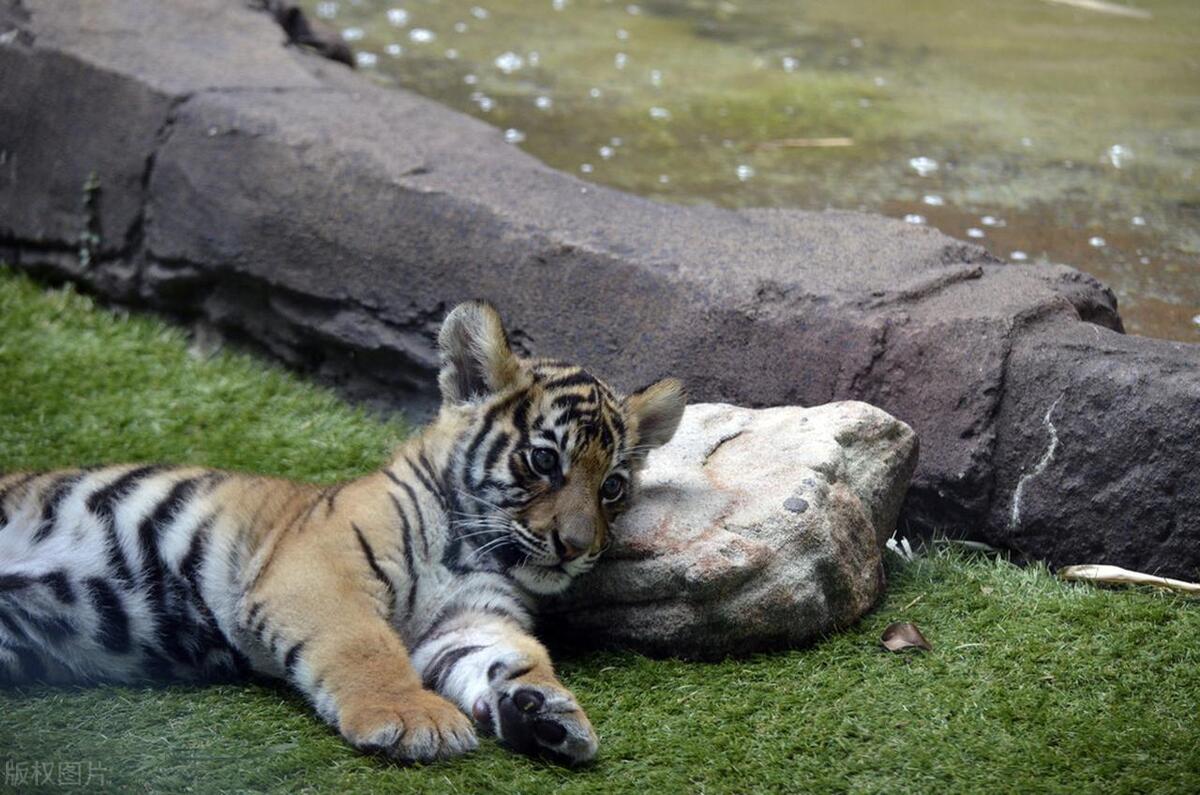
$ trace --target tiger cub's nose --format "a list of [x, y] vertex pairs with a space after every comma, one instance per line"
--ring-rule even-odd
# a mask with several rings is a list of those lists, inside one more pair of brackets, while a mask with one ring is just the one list
[[556, 552], [562, 560], [567, 561], [573, 560], [583, 554], [587, 548], [578, 548], [570, 543], [564, 541], [557, 529], [552, 535], [552, 538]]

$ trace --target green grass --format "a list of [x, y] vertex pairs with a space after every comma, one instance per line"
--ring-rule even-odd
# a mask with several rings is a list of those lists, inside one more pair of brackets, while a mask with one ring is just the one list
[[[471, 757], [430, 767], [400, 767], [353, 753], [286, 690], [262, 685], [70, 689], [31, 688], [0, 692], [0, 789], [16, 789], [16, 775], [33, 776], [34, 764], [50, 765], [52, 783], [62, 774], [59, 765], [78, 763], [122, 791], [337, 791], [506, 792], [997, 791], [1194, 792], [1200, 779], [1200, 605], [1180, 598], [1138, 591], [1107, 591], [1059, 583], [1040, 568], [1020, 569], [1002, 561], [945, 552], [892, 570], [892, 587], [882, 605], [855, 628], [810, 648], [712, 665], [652, 660], [628, 652], [566, 656], [559, 668], [587, 708], [603, 739], [599, 761], [584, 770], [567, 770], [510, 755], [488, 741]], [[68, 290], [48, 291], [0, 271], [0, 469], [128, 459], [191, 461], [312, 478], [334, 478], [377, 465], [404, 427], [380, 422], [258, 360], [223, 354], [200, 360], [189, 353], [185, 338], [150, 319], [115, 317]], [[931, 654], [883, 653], [877, 639], [888, 622], [901, 619], [917, 621], [935, 647]]]

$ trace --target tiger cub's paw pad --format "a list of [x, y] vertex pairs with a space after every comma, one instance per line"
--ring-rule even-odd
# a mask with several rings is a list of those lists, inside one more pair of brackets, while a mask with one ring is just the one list
[[524, 684], [516, 681], [494, 682], [492, 698], [483, 697], [474, 705], [473, 714], [482, 730], [495, 734], [503, 743], [519, 753], [542, 756], [565, 763], [579, 763], [591, 760], [597, 752], [598, 739], [586, 716], [568, 691], [545, 684]]
[[353, 745], [363, 751], [383, 754], [400, 761], [430, 762], [462, 755], [477, 748], [478, 742], [470, 720], [454, 705], [437, 695], [426, 691], [417, 691], [393, 702], [365, 704], [358, 708], [344, 710], [339, 725], [342, 735]]

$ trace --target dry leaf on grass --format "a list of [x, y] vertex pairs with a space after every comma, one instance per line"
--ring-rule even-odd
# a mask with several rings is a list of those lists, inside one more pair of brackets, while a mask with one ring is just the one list
[[1200, 584], [1156, 576], [1108, 565], [1077, 565], [1060, 568], [1056, 575], [1061, 579], [1071, 581], [1082, 581], [1106, 584], [1139, 585], [1148, 585], [1154, 587], [1183, 593], [1200, 594]]
[[886, 627], [881, 638], [881, 642], [885, 649], [892, 652], [899, 652], [909, 648], [917, 648], [927, 651], [931, 651], [932, 647], [915, 624], [908, 622], [893, 622]]

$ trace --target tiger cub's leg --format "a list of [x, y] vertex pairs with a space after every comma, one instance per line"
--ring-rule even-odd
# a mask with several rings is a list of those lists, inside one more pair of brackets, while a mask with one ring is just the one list
[[488, 613], [463, 613], [446, 628], [414, 649], [413, 662], [422, 673], [424, 685], [446, 696], [472, 715], [481, 731], [496, 735], [502, 742], [520, 753], [546, 756], [573, 764], [593, 759], [598, 747], [598, 737], [572, 693], [556, 677], [546, 649], [514, 621]]
[[307, 697], [322, 718], [335, 727], [350, 744], [363, 751], [379, 752], [404, 761], [429, 761], [461, 755], [478, 747], [472, 723], [454, 704], [424, 688], [399, 637], [382, 616], [379, 601], [365, 591], [350, 590], [347, 584], [363, 580], [352, 577], [339, 581], [333, 569], [308, 567], [299, 577], [279, 577], [256, 588], [247, 601], [241, 625], [262, 652], [270, 655], [287, 680]]

